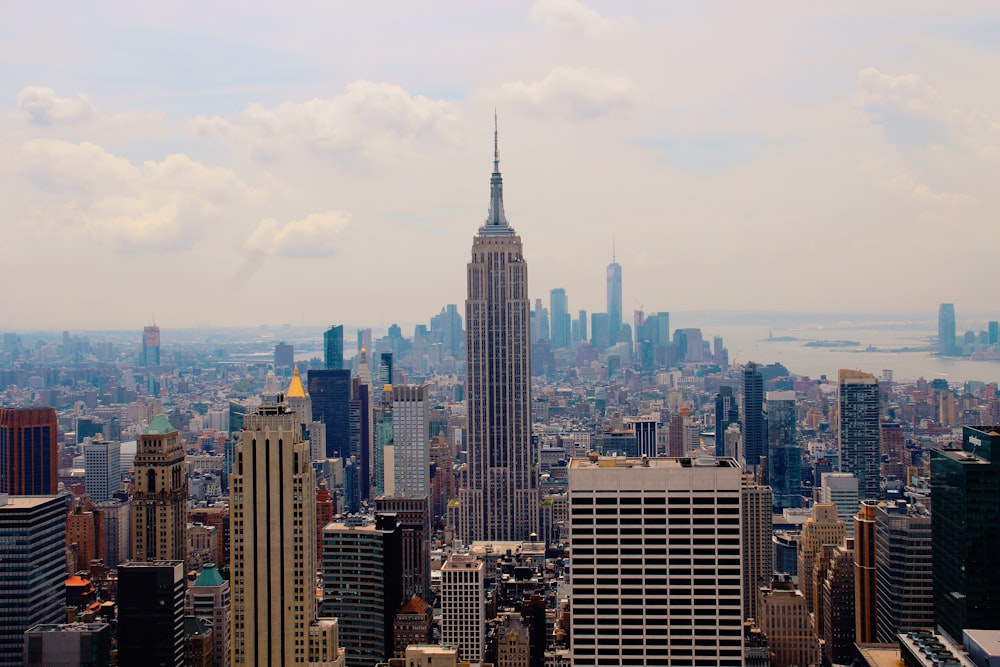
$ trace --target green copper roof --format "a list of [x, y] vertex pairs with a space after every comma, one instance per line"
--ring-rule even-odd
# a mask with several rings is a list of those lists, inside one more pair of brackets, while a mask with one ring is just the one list
[[162, 435], [176, 431], [177, 429], [170, 423], [165, 414], [157, 414], [145, 430], [144, 434]]
[[203, 567], [194, 584], [196, 586], [219, 586], [225, 581], [217, 568], [213, 565], [207, 565]]

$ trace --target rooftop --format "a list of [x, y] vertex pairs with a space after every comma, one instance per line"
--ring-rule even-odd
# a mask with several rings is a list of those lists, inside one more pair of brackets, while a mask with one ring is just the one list
[[163, 435], [174, 432], [177, 430], [169, 421], [166, 416], [163, 413], [156, 415], [143, 432], [144, 435]]

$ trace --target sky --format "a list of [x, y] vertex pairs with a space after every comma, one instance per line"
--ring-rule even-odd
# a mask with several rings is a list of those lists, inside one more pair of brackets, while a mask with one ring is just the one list
[[624, 311], [926, 312], [933, 319], [939, 302], [955, 302], [957, 311], [1000, 312], [994, 287], [1000, 234], [1000, 5], [994, 2], [654, 2], [553, 0], [503, 2], [374, 2], [0, 3], [0, 223], [3, 234], [1, 329], [137, 329], [154, 321], [163, 328], [348, 324], [377, 327], [425, 322], [447, 303], [463, 304], [471, 242], [487, 213], [496, 109], [507, 218], [523, 240], [532, 299], [565, 287], [571, 312], [605, 310], [605, 268], [614, 254], [623, 269]]

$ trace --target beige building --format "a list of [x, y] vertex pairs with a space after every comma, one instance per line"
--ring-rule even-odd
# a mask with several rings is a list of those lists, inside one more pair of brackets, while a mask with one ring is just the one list
[[770, 585], [760, 589], [758, 605], [758, 627], [765, 633], [773, 656], [771, 664], [775, 667], [807, 667], [820, 666], [822, 659], [820, 641], [813, 628], [811, 617], [805, 598], [786, 575], [785, 579], [772, 581]]
[[459, 659], [473, 661], [482, 660], [485, 647], [486, 604], [485, 567], [483, 561], [470, 554], [452, 554], [441, 568], [441, 638], [443, 644], [454, 646], [458, 649]]
[[497, 656], [496, 667], [529, 667], [530, 657], [530, 648], [529, 633], [522, 623], [515, 616], [508, 616], [505, 620], [497, 641]]
[[238, 443], [230, 481], [231, 526], [232, 644], [233, 666], [276, 667], [295, 664], [335, 667], [344, 665], [344, 651], [339, 646], [339, 627], [334, 619], [317, 619], [315, 584], [316, 573], [315, 474], [310, 462], [309, 443], [302, 439], [298, 415], [289, 411], [277, 396], [278, 403], [265, 405], [245, 417], [242, 441]]
[[133, 464], [135, 489], [132, 499], [132, 530], [134, 561], [186, 561], [186, 539], [185, 535], [187, 490], [185, 471], [185, 454], [179, 433], [170, 423], [165, 415], [159, 413], [150, 423], [138, 440], [136, 453]]
[[800, 588], [803, 592], [807, 608], [812, 614], [816, 614], [818, 603], [815, 572], [817, 561], [824, 565], [830, 557], [828, 552], [826, 561], [822, 561], [824, 544], [832, 549], [844, 542], [846, 534], [845, 524], [837, 517], [837, 505], [830, 503], [816, 503], [812, 509], [812, 516], [806, 519], [799, 538], [797, 548], [797, 569]]
[[743, 563], [743, 619], [756, 618], [757, 590], [769, 582], [774, 574], [774, 559], [772, 539], [773, 503], [773, 493], [771, 487], [757, 484], [750, 475], [744, 475], [741, 493], [741, 525], [744, 554]]

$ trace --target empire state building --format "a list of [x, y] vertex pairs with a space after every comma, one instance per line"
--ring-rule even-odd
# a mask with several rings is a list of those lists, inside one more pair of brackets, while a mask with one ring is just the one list
[[467, 543], [474, 541], [525, 541], [538, 531], [540, 500], [530, 438], [530, 311], [527, 280], [527, 265], [523, 257], [521, 239], [509, 224], [504, 213], [496, 131], [489, 214], [473, 241], [471, 259], [467, 267], [466, 334], [467, 371], [466, 384], [468, 468], [467, 486], [459, 491], [459, 516], [458, 537]]

